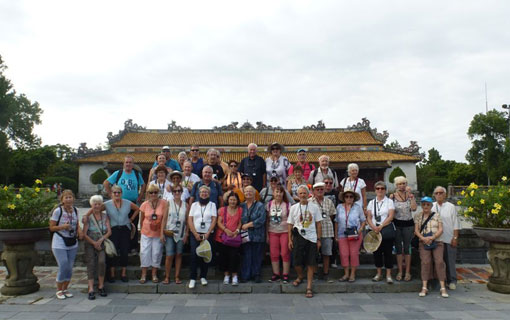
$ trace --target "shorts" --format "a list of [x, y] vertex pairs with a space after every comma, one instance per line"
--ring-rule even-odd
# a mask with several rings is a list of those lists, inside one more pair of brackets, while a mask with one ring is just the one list
[[304, 266], [302, 267], [311, 266], [317, 266], [317, 244], [310, 241], [304, 238], [294, 229], [293, 232], [293, 250], [292, 250], [294, 265], [297, 266]]
[[182, 254], [184, 245], [182, 240], [180, 240], [176, 243], [174, 239], [174, 237], [170, 237], [166, 236], [165, 246], [165, 250], [166, 256], [173, 256], [176, 254]]
[[328, 256], [332, 256], [333, 239], [331, 238], [321, 238], [321, 246], [320, 250], [322, 255]]

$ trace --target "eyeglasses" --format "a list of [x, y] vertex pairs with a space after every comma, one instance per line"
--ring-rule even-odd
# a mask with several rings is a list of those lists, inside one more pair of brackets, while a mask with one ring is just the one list
[[115, 192], [112, 193], [114, 194], [119, 194], [123, 193], [119, 191], [115, 191]]
[[231, 168], [237, 167], [237, 165], [233, 164], [235, 165], [230, 165]]
[[177, 190], [172, 190], [172, 193], [181, 193], [184, 191], [181, 189], [175, 189]]
[[327, 185], [331, 185], [334, 183], [332, 182], [323, 182]]
[[441, 192], [443, 191], [439, 192], [435, 192], [434, 194], [443, 194], [446, 192]]
[[189, 151], [193, 152], [197, 152], [200, 150], [198, 149], [192, 149]]
[[382, 187], [378, 187], [374, 189], [378, 190], [386, 190], [386, 188]]
[[318, 191], [322, 191], [325, 189], [323, 188], [316, 188], [314, 190]]
[[157, 191], [150, 191], [149, 194], [152, 195], [160, 193]]
[[354, 198], [354, 196], [350, 195], [346, 195], [343, 197], [349, 199], [350, 198]]

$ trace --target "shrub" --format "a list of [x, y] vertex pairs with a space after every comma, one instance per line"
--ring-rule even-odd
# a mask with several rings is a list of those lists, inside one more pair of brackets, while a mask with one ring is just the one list
[[445, 188], [447, 188], [449, 182], [447, 178], [437, 177], [432, 177], [427, 180], [425, 184], [424, 189], [422, 190], [425, 194], [430, 196], [436, 186], [441, 186]]
[[108, 177], [107, 173], [102, 168], [98, 168], [90, 177], [90, 182], [95, 185], [102, 184]]
[[44, 184], [46, 185], [53, 186], [53, 184], [58, 183], [62, 183], [62, 189], [68, 189], [72, 190], [75, 194], [78, 192], [78, 185], [76, 181], [70, 178], [66, 177], [49, 177], [44, 180]]
[[401, 168], [397, 166], [391, 173], [389, 177], [389, 182], [394, 183], [394, 179], [397, 177], [401, 176], [406, 177], [405, 173], [404, 172]]

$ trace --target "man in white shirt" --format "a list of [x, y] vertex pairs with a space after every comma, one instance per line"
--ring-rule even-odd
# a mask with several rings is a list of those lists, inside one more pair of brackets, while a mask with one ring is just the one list
[[446, 266], [447, 281], [450, 290], [455, 290], [457, 281], [456, 268], [455, 264], [456, 260], [456, 255], [459, 233], [460, 227], [460, 223], [456, 209], [454, 205], [446, 201], [446, 188], [439, 186], [434, 189], [434, 196], [436, 201], [433, 205], [432, 210], [440, 215], [443, 226], [443, 232], [439, 240], [443, 242], [445, 247], [444, 254], [444, 259]]

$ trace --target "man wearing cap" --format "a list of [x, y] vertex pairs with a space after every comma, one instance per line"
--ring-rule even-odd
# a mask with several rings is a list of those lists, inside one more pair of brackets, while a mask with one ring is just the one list
[[242, 174], [250, 175], [252, 178], [252, 185], [259, 193], [266, 184], [266, 164], [263, 158], [257, 155], [257, 148], [258, 146], [254, 143], [250, 143], [248, 146], [248, 157], [243, 158], [240, 163], [238, 171]]
[[[169, 146], [165, 146], [162, 148], [162, 152], [165, 156], [167, 160], [166, 161], [165, 166], [174, 170], [182, 171], [180, 166], [178, 162], [175, 160], [171, 158], [171, 151]], [[156, 161], [155, 161], [152, 167], [154, 168], [158, 166], [158, 162]]]
[[443, 228], [443, 232], [438, 241], [444, 242], [444, 261], [446, 264], [446, 279], [450, 290], [455, 290], [457, 281], [456, 266], [455, 264], [456, 260], [456, 254], [460, 227], [460, 223], [456, 209], [454, 205], [446, 200], [446, 189], [441, 186], [437, 186], [434, 191], [434, 197], [436, 201], [433, 204], [432, 211], [440, 214]]
[[289, 170], [289, 175], [293, 175], [294, 167], [299, 165], [303, 170], [303, 175], [305, 180], [308, 181], [311, 172], [315, 169], [314, 165], [306, 161], [306, 149], [302, 148], [299, 148], [297, 152], [297, 158], [298, 160], [296, 164], [291, 166]]
[[325, 185], [323, 182], [317, 182], [313, 187], [313, 197], [308, 199], [308, 202], [317, 205], [320, 209], [322, 218], [321, 225], [322, 232], [321, 243], [321, 252], [323, 260], [323, 279], [327, 282], [332, 282], [329, 278], [329, 274], [330, 256], [332, 256], [332, 249], [333, 245], [334, 231], [332, 219], [334, 219], [336, 212], [333, 202], [329, 199], [324, 197]]
[[[241, 187], [239, 188], [234, 188], [233, 190], [238, 196], [241, 203], [245, 201], [244, 193], [244, 189], [252, 184], [253, 179], [251, 175], [246, 174], [242, 174], [241, 181]], [[255, 198], [256, 201], [260, 201], [260, 195], [258, 191], [256, 189]]]
[[196, 145], [192, 145], [190, 148], [190, 160], [193, 168], [191, 172], [197, 175], [201, 178], [202, 176], [202, 170], [204, 166], [204, 164], [203, 159], [199, 157], [199, 147]]
[[314, 184], [318, 182], [323, 182], [325, 177], [329, 176], [333, 178], [333, 188], [337, 190], [339, 185], [338, 178], [336, 172], [329, 167], [330, 158], [326, 155], [321, 155], [318, 160], [319, 160], [319, 168], [317, 168], [311, 172], [308, 180], [309, 184]]

